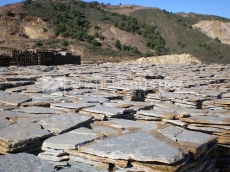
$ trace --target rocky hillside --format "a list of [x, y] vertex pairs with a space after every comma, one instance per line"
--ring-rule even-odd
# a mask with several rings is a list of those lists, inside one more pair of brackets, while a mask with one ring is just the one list
[[84, 60], [89, 60], [92, 55], [94, 56], [93, 60], [97, 60], [97, 57], [111, 57], [121, 59], [131, 57], [133, 58], [175, 54], [190, 54], [196, 57], [203, 62], [212, 63], [230, 63], [230, 45], [227, 45], [230, 36], [229, 29], [230, 29], [229, 22], [230, 20], [215, 16], [202, 15], [191, 13], [190, 14], [182, 13], [175, 14], [155, 8], [151, 8], [136, 6], [115, 6], [99, 4], [97, 2], [87, 3], [80, 1], [67, 1], [63, 2], [43, 1], [35, 1], [27, 0], [22, 3], [1, 7], [0, 14], [0, 49], [3, 50], [9, 48], [25, 49], [34, 48], [66, 48], [82, 55]]
[[210, 21], [203, 20], [198, 23], [194, 25], [193, 24], [193, 28], [198, 29], [202, 32], [206, 34], [208, 36], [212, 38], [217, 40], [219, 39], [222, 43], [229, 44], [230, 44], [230, 22], [225, 22], [216, 20]]

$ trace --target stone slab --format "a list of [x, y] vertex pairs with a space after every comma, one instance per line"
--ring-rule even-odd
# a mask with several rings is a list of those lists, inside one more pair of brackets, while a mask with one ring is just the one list
[[60, 115], [45, 119], [42, 120], [38, 123], [40, 124], [47, 130], [48, 130], [53, 133], [58, 134], [60, 134], [68, 131], [79, 126], [90, 122], [92, 118], [90, 117], [85, 116], [77, 114], [78, 113], [74, 113], [72, 114]]
[[11, 172], [15, 171], [22, 172], [52, 172], [54, 171], [54, 167], [46, 162], [47, 161], [42, 160], [36, 156], [35, 156], [31, 154], [22, 153], [18, 154], [14, 154], [2, 156], [0, 156], [0, 171], [3, 172]]
[[78, 146], [83, 145], [96, 139], [102, 136], [98, 135], [91, 130], [84, 128], [80, 128], [71, 131], [67, 133], [62, 134], [54, 137], [52, 137], [44, 141], [42, 148], [44, 151], [44, 148], [55, 149], [64, 149], [62, 150], [71, 149], [76, 149]]
[[185, 152], [174, 142], [169, 140], [165, 137], [161, 137], [158, 133], [150, 134], [141, 131], [136, 133], [126, 134], [113, 138], [104, 139], [84, 146], [80, 147], [78, 151], [88, 153], [98, 156], [103, 157], [107, 157], [113, 159], [133, 160], [142, 162], [153, 161], [169, 164], [171, 164], [181, 160], [185, 158]]

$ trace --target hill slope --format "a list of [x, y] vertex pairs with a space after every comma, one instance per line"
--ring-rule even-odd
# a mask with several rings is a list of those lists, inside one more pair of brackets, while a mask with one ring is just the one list
[[216, 21], [225, 25], [230, 20], [215, 16], [201, 15], [192, 13], [188, 14], [182, 13], [175, 14], [155, 8], [150, 8], [135, 6], [113, 6], [96, 3], [98, 2], [87, 3], [80, 1], [55, 2], [47, 1], [39, 1], [33, 2], [29, 0], [23, 3], [1, 7], [0, 18], [0, 49], [8, 47], [23, 49], [28, 48], [65, 48], [70, 49], [79, 54], [83, 55], [83, 58], [89, 58], [90, 56], [135, 57], [171, 54], [191, 54], [203, 62], [212, 63], [230, 63], [230, 45], [226, 45], [223, 38], [219, 35], [219, 39], [212, 39], [216, 36], [210, 36], [211, 31], [205, 26], [196, 24], [203, 21], [210, 22]]

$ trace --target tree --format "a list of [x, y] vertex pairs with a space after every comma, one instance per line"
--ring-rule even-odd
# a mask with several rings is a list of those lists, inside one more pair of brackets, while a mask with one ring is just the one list
[[120, 50], [122, 46], [121, 42], [119, 41], [121, 40], [116, 39], [115, 43], [115, 47], [119, 49]]

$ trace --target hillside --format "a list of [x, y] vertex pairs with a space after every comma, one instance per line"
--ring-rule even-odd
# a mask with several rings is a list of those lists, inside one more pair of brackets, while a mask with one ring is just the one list
[[142, 10], [137, 10], [130, 14], [140, 21], [155, 25], [157, 26], [157, 30], [162, 36], [165, 39], [166, 45], [169, 48], [170, 54], [176, 53], [177, 54], [185, 53], [190, 54], [198, 58], [202, 61], [209, 63], [213, 62], [226, 63], [230, 63], [230, 46], [225, 44], [220, 43], [219, 40], [215, 40], [211, 38], [197, 29], [193, 29], [192, 25], [193, 25], [203, 20], [210, 20], [208, 21], [217, 20], [223, 22], [227, 22], [230, 20], [219, 17], [203, 15], [191, 14], [186, 15], [182, 13], [178, 14], [173, 14], [163, 10], [155, 9], [146, 9]]
[[96, 60], [100, 58], [105, 61], [107, 57], [122, 59], [130, 57], [132, 58], [155, 56], [170, 54], [190, 54], [207, 63], [230, 63], [230, 45], [225, 44], [223, 36], [227, 33], [215, 34], [211, 34], [213, 30], [207, 29], [205, 24], [198, 26], [198, 24], [205, 20], [207, 22], [221, 22], [223, 26], [230, 20], [215, 16], [201, 15], [192, 13], [188, 14], [182, 13], [175, 14], [155, 8], [151, 8], [136, 6], [115, 6], [100, 4], [95, 2], [87, 3], [80, 1], [53, 2], [49, 1], [38, 1], [34, 2], [27, 0], [22, 3], [1, 7], [0, 18], [0, 49], [13, 48], [21, 49], [36, 48], [66, 48], [71, 50], [75, 53], [82, 55], [84, 60]]

